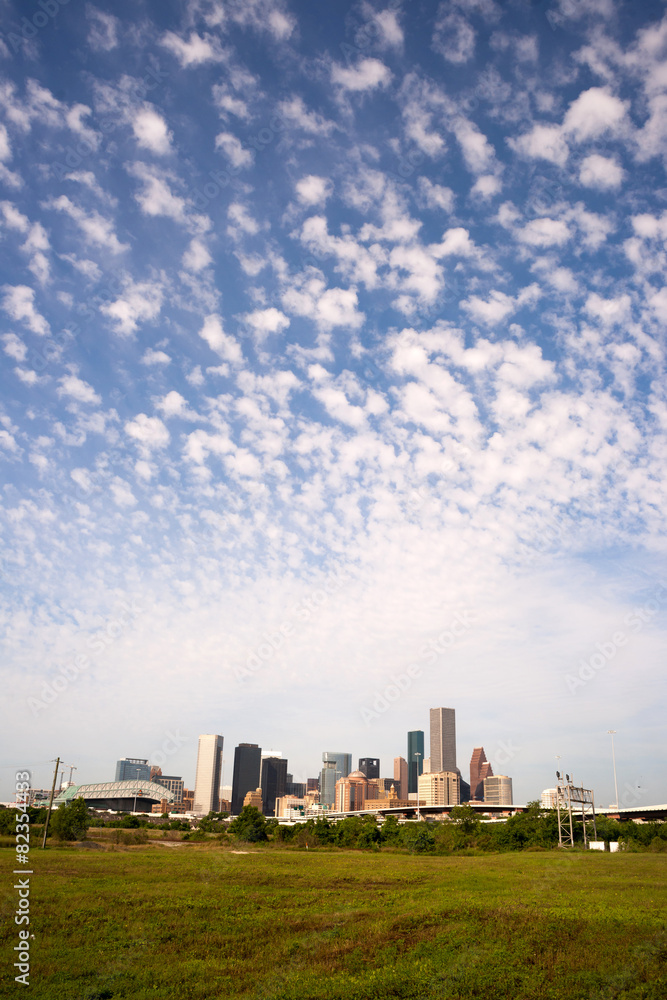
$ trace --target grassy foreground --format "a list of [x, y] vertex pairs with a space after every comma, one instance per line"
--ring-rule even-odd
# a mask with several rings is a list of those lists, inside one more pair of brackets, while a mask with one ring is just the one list
[[[268, 1000], [364, 1000], [398, 997], [569, 1000], [662, 1000], [667, 994], [667, 856], [643, 854], [609, 855], [554, 852], [447, 858], [381, 853], [263, 850], [238, 855], [226, 849], [185, 845], [180, 847], [152, 846], [112, 851], [57, 848], [31, 851], [31, 982], [24, 994], [36, 1000], [102, 1000], [106, 998], [261, 998]], [[3, 941], [2, 997], [18, 995], [26, 988], [13, 982], [11, 950], [18, 939], [12, 916], [17, 902], [10, 874], [2, 883]]]

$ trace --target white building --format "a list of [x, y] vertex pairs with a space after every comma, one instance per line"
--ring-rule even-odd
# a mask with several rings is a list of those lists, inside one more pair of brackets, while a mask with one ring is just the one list
[[442, 771], [438, 772], [431, 772], [418, 776], [418, 797], [420, 804], [427, 806], [454, 805], [460, 804], [460, 776], [458, 772], [450, 771]]
[[222, 761], [223, 739], [222, 735], [200, 735], [199, 739], [193, 810], [196, 815], [205, 815], [212, 811], [218, 812], [220, 803], [220, 787], [222, 771]]

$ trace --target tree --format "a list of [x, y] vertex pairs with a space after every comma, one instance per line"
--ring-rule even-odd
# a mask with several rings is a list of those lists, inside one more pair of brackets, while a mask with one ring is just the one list
[[85, 838], [87, 829], [90, 824], [87, 807], [83, 798], [77, 798], [67, 803], [61, 804], [52, 816], [51, 821], [51, 829], [54, 835], [60, 840], [77, 840]]
[[262, 813], [254, 806], [244, 806], [239, 815], [231, 823], [229, 827], [229, 833], [233, 834], [241, 840], [253, 843], [268, 840], [266, 825], [266, 820]]

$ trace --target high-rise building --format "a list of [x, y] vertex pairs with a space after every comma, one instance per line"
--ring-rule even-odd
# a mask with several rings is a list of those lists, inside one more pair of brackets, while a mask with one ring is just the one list
[[232, 785], [232, 814], [237, 815], [241, 812], [246, 794], [250, 791], [255, 792], [260, 783], [262, 749], [257, 744], [241, 743], [235, 748]]
[[318, 777], [313, 777], [307, 778], [306, 787], [307, 793], [319, 793], [319, 784], [320, 780], [318, 775]]
[[262, 810], [265, 816], [274, 817], [276, 799], [285, 796], [286, 788], [287, 760], [277, 756], [262, 756], [261, 766]]
[[474, 747], [470, 763], [470, 795], [472, 800], [480, 802], [484, 800], [484, 779], [493, 775], [491, 764], [487, 759], [485, 752], [483, 747]]
[[430, 772], [418, 777], [418, 794], [419, 802], [427, 806], [452, 805], [460, 805], [460, 776], [458, 772], [452, 771]]
[[199, 739], [193, 811], [201, 815], [206, 815], [211, 811], [218, 812], [219, 808], [222, 765], [223, 737], [219, 735], [200, 735]]
[[368, 779], [380, 778], [380, 762], [378, 758], [360, 758], [359, 760], [358, 769], [364, 773]]
[[418, 777], [423, 773], [424, 745], [424, 732], [420, 730], [418, 731], [409, 731], [407, 735], [408, 739], [407, 750], [408, 774], [408, 794], [417, 793], [418, 789]]
[[455, 710], [450, 708], [431, 708], [430, 713], [430, 768], [433, 773], [448, 771], [456, 771], [456, 747]]
[[174, 796], [174, 803], [179, 806], [182, 805], [183, 799], [184, 783], [182, 777], [178, 776], [167, 776], [159, 774], [153, 777], [154, 782], [163, 786], [173, 792]]
[[[337, 812], [363, 810], [366, 802], [369, 797], [369, 782], [365, 774], [361, 770], [357, 770], [341, 778], [336, 782], [335, 791], [335, 807]], [[377, 788], [374, 788], [372, 798], [377, 798]]]
[[333, 752], [323, 752], [322, 757], [323, 764], [320, 776], [320, 802], [324, 805], [331, 807], [334, 803], [336, 782], [341, 778], [347, 777], [351, 772], [351, 753]]
[[407, 800], [408, 790], [408, 764], [404, 757], [398, 757], [394, 758], [394, 787], [399, 800]]
[[498, 775], [485, 778], [483, 783], [484, 789], [484, 802], [491, 805], [506, 806], [513, 805], [512, 780], [509, 776]]
[[129, 758], [124, 758], [117, 761], [114, 781], [124, 781], [128, 780], [151, 781], [151, 768], [147, 759]]

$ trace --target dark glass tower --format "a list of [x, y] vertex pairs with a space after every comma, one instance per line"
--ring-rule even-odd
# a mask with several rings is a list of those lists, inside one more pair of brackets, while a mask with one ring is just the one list
[[276, 757], [264, 757], [261, 762], [262, 809], [265, 816], [274, 817], [276, 799], [286, 795], [287, 760]]
[[424, 748], [424, 731], [408, 731], [407, 757], [408, 767], [408, 793], [418, 793], [418, 776], [423, 773]]
[[258, 744], [241, 743], [235, 749], [232, 788], [232, 815], [238, 815], [243, 807], [244, 798], [248, 791], [255, 791], [260, 785], [261, 749]]
[[358, 768], [368, 779], [375, 779], [380, 777], [380, 761], [376, 758], [360, 758], [359, 761]]

